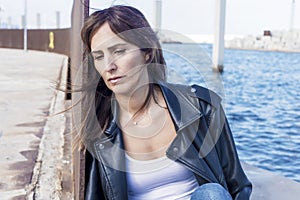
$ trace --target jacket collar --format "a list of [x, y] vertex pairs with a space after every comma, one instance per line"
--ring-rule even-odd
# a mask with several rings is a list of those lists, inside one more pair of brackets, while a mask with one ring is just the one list
[[178, 85], [167, 83], [162, 83], [164, 84], [160, 84], [160, 87], [163, 95], [166, 102], [171, 115], [177, 132], [181, 130], [188, 125], [197, 119], [199, 119], [202, 115], [198, 105], [199, 105], [198, 100], [195, 96], [193, 89], [191, 86]]
[[[174, 123], [175, 128], [177, 132], [181, 130], [188, 125], [202, 116], [200, 109], [194, 105], [199, 105], [198, 100], [195, 96], [194, 92], [194, 88], [190, 86], [177, 85], [164, 82], [158, 84], [162, 92], [163, 96], [165, 100]], [[110, 123], [106, 129], [104, 133], [108, 136], [112, 136], [117, 133], [116, 129], [120, 126], [118, 126], [119, 109], [117, 101], [112, 97], [111, 108], [113, 117]]]

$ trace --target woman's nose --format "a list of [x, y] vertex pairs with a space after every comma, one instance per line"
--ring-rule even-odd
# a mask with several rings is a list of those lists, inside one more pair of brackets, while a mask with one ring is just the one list
[[107, 72], [111, 72], [116, 70], [117, 68], [117, 64], [116, 66], [115, 59], [114, 60], [113, 56], [107, 56], [105, 60], [105, 69]]

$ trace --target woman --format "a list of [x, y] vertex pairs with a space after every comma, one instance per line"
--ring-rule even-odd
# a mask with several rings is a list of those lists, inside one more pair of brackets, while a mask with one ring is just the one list
[[218, 96], [209, 90], [196, 85], [190, 86], [170, 84], [166, 82], [165, 62], [159, 42], [154, 32], [141, 12], [130, 6], [114, 6], [94, 13], [85, 21], [81, 35], [86, 50], [85, 54], [88, 61], [87, 77], [84, 82], [85, 94], [82, 104], [84, 108], [82, 128], [80, 139], [84, 143], [87, 150], [86, 156], [85, 199], [218, 199], [249, 199], [252, 187], [241, 167], [231, 133]]

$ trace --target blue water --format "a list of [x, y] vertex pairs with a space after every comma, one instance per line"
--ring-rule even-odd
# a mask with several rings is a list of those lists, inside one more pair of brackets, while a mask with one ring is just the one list
[[224, 72], [220, 75], [212, 72], [211, 63], [211, 58], [212, 46], [205, 44], [200, 45], [192, 44], [164, 44], [163, 46], [169, 70], [171, 71], [169, 75], [177, 78], [170, 82], [196, 83], [208, 87], [212, 89], [222, 96], [224, 106], [234, 137], [237, 147], [239, 156], [242, 161], [255, 166], [278, 173], [294, 180], [300, 182], [300, 73], [300, 53], [269, 52], [263, 51], [237, 50], [226, 49], [224, 56]]

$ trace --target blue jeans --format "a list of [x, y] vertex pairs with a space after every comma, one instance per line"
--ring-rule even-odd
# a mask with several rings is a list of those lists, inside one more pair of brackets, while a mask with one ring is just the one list
[[232, 198], [228, 191], [219, 184], [215, 183], [208, 183], [200, 186], [192, 193], [191, 200], [232, 200]]

